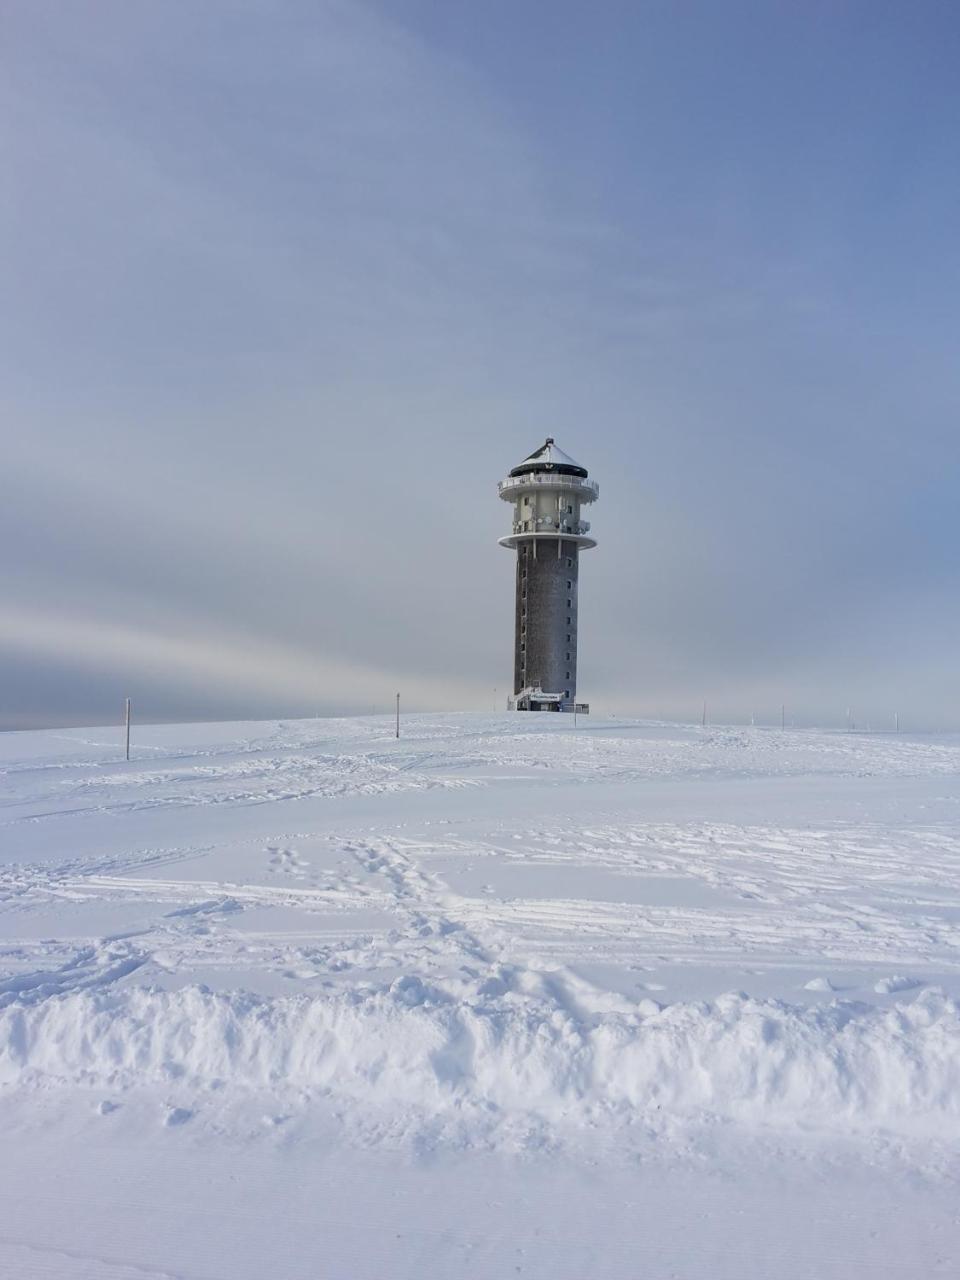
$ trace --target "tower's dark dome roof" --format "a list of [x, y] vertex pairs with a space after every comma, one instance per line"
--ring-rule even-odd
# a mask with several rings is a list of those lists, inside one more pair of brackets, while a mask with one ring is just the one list
[[576, 462], [557, 447], [552, 437], [548, 437], [545, 443], [509, 472], [513, 477], [540, 471], [571, 475], [586, 478], [588, 474], [587, 470]]

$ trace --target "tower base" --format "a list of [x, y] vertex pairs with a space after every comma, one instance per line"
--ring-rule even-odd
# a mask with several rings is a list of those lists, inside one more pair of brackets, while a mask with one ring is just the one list
[[508, 698], [508, 710], [527, 711], [536, 711], [589, 714], [589, 704], [573, 702], [565, 699], [564, 694], [548, 693], [539, 688], [524, 688], [513, 698]]

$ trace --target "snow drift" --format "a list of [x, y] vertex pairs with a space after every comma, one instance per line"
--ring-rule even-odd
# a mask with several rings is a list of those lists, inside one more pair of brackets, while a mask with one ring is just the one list
[[269, 999], [193, 987], [171, 992], [149, 988], [103, 989], [62, 994], [36, 1003], [15, 1000], [0, 1012], [0, 1082], [6, 1086], [57, 1083], [121, 1088], [178, 1083], [193, 1088], [284, 1089], [432, 1117], [468, 1112], [504, 1117], [521, 1115], [556, 1125], [637, 1121], [657, 1113], [846, 1128], [878, 1125], [896, 1130], [960, 1131], [960, 1007], [934, 988], [888, 1010], [837, 1002], [813, 1010], [731, 993], [711, 1003], [677, 1004], [661, 1010], [651, 1000], [634, 1009], [589, 1015], [511, 989], [501, 976], [479, 984], [475, 999], [458, 999], [409, 975], [387, 989]]

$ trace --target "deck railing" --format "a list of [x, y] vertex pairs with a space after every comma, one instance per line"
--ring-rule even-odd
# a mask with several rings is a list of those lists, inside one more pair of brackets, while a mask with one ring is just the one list
[[560, 533], [573, 537], [585, 535], [590, 529], [590, 522], [586, 521], [576, 522], [560, 522], [549, 517], [539, 517], [523, 521], [514, 521], [512, 529], [513, 534], [530, 533], [559, 530]]
[[501, 497], [512, 496], [516, 491], [528, 488], [564, 489], [579, 493], [581, 501], [593, 501], [599, 497], [599, 487], [597, 482], [580, 477], [554, 473], [539, 472], [508, 478], [498, 483], [498, 491]]

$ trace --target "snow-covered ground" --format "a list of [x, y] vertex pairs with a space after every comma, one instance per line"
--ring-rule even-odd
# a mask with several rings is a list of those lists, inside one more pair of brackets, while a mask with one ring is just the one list
[[375, 1280], [384, 1277], [824, 1277], [960, 1275], [960, 739], [672, 726], [596, 718], [407, 716], [399, 742], [387, 718], [139, 728], [126, 764], [116, 729], [0, 735], [0, 1275]]

